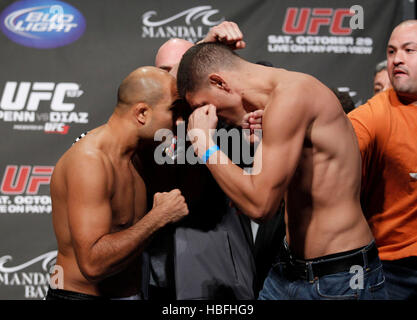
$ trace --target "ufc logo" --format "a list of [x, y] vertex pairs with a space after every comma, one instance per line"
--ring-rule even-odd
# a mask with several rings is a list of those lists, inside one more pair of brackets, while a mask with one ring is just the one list
[[41, 185], [49, 185], [54, 167], [52, 166], [27, 166], [23, 165], [19, 167], [15, 165], [7, 165], [4, 176], [2, 181], [0, 190], [2, 194], [10, 195], [23, 194], [26, 190], [26, 194], [34, 195], [37, 194]]
[[31, 111], [37, 111], [41, 101], [51, 101], [50, 108], [54, 111], [72, 111], [75, 106], [73, 103], [65, 103], [64, 101], [66, 97], [71, 98], [79, 98], [83, 93], [78, 84], [74, 83], [66, 82], [56, 84], [52, 82], [34, 82], [33, 84], [30, 82], [22, 82], [18, 83], [9, 81], [5, 85], [0, 103], [0, 108], [4, 110], [23, 110], [26, 105], [26, 110]]
[[[325, 26], [329, 28], [329, 32], [334, 35], [350, 35], [353, 29], [363, 28], [363, 8], [360, 6], [353, 6], [350, 8], [340, 8], [336, 9], [328, 8], [287, 8], [283, 26], [283, 32], [287, 34], [303, 34], [316, 35], [319, 33], [320, 27]], [[349, 16], [349, 27], [345, 27], [345, 21]]]
[[54, 123], [49, 122], [45, 123], [45, 132], [48, 133], [54, 133], [67, 134], [69, 130], [70, 127], [69, 126], [64, 124], [65, 123]]

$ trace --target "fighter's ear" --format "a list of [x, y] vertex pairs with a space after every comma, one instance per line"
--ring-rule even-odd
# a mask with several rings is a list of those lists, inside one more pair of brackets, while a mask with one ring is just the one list
[[137, 122], [142, 125], [145, 125], [149, 118], [151, 112], [151, 108], [145, 103], [142, 102], [137, 104], [133, 107], [134, 112], [134, 116]]
[[176, 78], [177, 78], [178, 69], [179, 67], [179, 63], [178, 63], [174, 65], [173, 66], [169, 72], [172, 75]]
[[219, 74], [213, 73], [209, 75], [209, 80], [210, 84], [215, 86], [220, 89], [224, 90], [227, 92], [231, 91], [226, 82]]

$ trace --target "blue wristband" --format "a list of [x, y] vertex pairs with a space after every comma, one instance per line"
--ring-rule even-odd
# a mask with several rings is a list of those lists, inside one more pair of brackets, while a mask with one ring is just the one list
[[220, 149], [217, 144], [213, 146], [206, 150], [206, 151], [202, 158], [203, 162], [206, 163], [208, 159], [209, 159], [212, 154], [219, 150], [220, 150]]

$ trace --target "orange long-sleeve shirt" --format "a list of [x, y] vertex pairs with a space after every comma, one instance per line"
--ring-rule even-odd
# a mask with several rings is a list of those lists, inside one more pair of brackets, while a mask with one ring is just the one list
[[411, 256], [417, 256], [417, 105], [403, 105], [399, 100], [394, 90], [390, 89], [375, 96], [353, 111], [348, 115], [356, 132], [362, 157], [362, 187], [361, 198], [362, 206], [378, 246], [381, 260], [395, 260]]

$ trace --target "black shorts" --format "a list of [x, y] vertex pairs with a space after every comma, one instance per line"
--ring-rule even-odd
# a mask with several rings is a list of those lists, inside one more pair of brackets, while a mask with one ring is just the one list
[[49, 286], [48, 291], [45, 300], [106, 300], [105, 298], [97, 296], [82, 293], [71, 291], [59, 289], [53, 289]]

